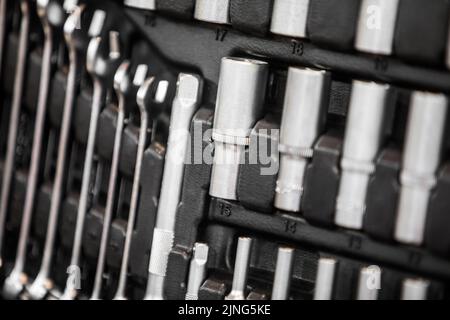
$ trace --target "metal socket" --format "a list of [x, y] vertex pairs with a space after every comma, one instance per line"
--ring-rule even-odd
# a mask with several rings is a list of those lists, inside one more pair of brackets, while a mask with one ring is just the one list
[[245, 147], [249, 144], [249, 136], [256, 121], [260, 119], [263, 110], [268, 74], [268, 64], [263, 61], [239, 58], [223, 58], [222, 60], [212, 137], [215, 143], [215, 149], [210, 188], [210, 195], [214, 197], [232, 200], [237, 200], [236, 189], [239, 167]]
[[292, 274], [292, 268], [295, 250], [292, 248], [284, 247], [280, 247], [278, 250], [277, 260], [271, 298], [273, 300], [287, 300], [289, 297], [290, 286]]
[[330, 82], [329, 72], [316, 70], [296, 68], [289, 68], [280, 133], [279, 149], [280, 155], [280, 168], [277, 181], [275, 200], [274, 204], [276, 208], [287, 211], [296, 212], [300, 211], [304, 177], [307, 165], [313, 154], [313, 146], [323, 128], [326, 112]]
[[403, 281], [402, 288], [401, 299], [404, 300], [426, 300], [427, 298], [427, 294], [430, 283], [428, 280], [422, 279], [416, 279], [408, 278]]
[[194, 18], [198, 20], [219, 24], [229, 24], [230, 22], [229, 14], [230, 0], [196, 0], [196, 2], [194, 14]]
[[309, 5], [310, 0], [275, 0], [273, 7], [271, 27], [271, 32], [276, 34], [293, 37], [304, 38], [308, 36], [306, 30]]
[[124, 3], [127, 6], [139, 9], [150, 10], [155, 10], [156, 8], [155, 0], [125, 0]]
[[441, 152], [447, 114], [447, 100], [446, 95], [417, 91], [412, 94], [411, 106], [408, 121], [400, 181], [401, 187], [395, 232], [395, 239], [404, 243], [416, 245], [420, 245], [423, 241], [427, 210], [431, 191], [436, 183], [436, 174], [441, 158]]
[[330, 258], [320, 258], [318, 262], [318, 267], [315, 286], [314, 296], [314, 300], [328, 300], [332, 299], [334, 280], [336, 269], [337, 263], [336, 259]]
[[378, 300], [378, 292], [380, 288], [381, 282], [381, 269], [377, 266], [371, 266], [362, 268], [360, 272], [357, 293], [356, 300]]
[[385, 116], [386, 102], [389, 91], [389, 86], [370, 82], [354, 81], [352, 90], [349, 110], [346, 127], [341, 165], [342, 172], [340, 182], [336, 205], [336, 210], [335, 223], [339, 226], [352, 229], [361, 229], [363, 224], [363, 217], [365, 212], [366, 202], [366, 196], [369, 180], [371, 175], [375, 169], [374, 162], [379, 151], [383, 133]]
[[393, 45], [393, 41], [396, 23], [399, 0], [363, 0], [360, 9], [356, 37], [355, 48], [360, 51], [374, 54], [389, 55], [392, 53]]
[[245, 295], [247, 279], [248, 272], [251, 252], [253, 240], [247, 237], [239, 237], [237, 249], [235, 264], [233, 279], [231, 292], [226, 296], [225, 300], [245, 300]]

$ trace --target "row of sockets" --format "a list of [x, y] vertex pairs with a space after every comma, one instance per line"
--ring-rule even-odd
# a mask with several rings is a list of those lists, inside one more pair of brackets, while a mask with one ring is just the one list
[[[399, 178], [401, 187], [394, 239], [406, 244], [422, 245], [426, 217], [431, 191], [436, 184], [436, 173], [441, 162], [441, 153], [447, 116], [448, 99], [444, 94], [416, 91], [412, 95], [403, 154], [402, 171]], [[274, 207], [278, 209], [291, 212], [300, 212], [305, 170], [313, 155], [313, 148], [323, 129], [329, 92], [330, 74], [324, 71], [291, 67], [288, 74], [278, 148], [280, 160]], [[342, 158], [340, 164], [342, 172], [335, 210], [335, 223], [342, 228], [361, 230], [366, 206], [366, 197], [369, 181], [375, 170], [375, 162], [384, 141], [384, 127], [391, 87], [385, 84], [353, 80], [346, 126]], [[232, 58], [223, 58], [216, 108], [213, 135], [216, 158], [241, 159], [247, 145], [250, 132], [254, 124], [262, 116], [269, 64], [261, 61]], [[214, 163], [212, 170], [210, 196], [237, 201], [237, 185], [239, 166], [238, 162], [232, 164]]]
[[[189, 9], [194, 18], [200, 21], [219, 24], [242, 24], [245, 29], [250, 22], [244, 22], [245, 18], [258, 21], [254, 27], [255, 31], [262, 31], [267, 24], [271, 33], [293, 38], [306, 39], [340, 49], [348, 49], [352, 47], [358, 51], [378, 55], [395, 55], [408, 60], [423, 62], [434, 65], [441, 64], [444, 57], [445, 45], [448, 27], [448, 3], [444, 1], [434, 1], [430, 3], [413, 0], [360, 0], [338, 1], [304, 0], [279, 0], [256, 2], [250, 4], [245, 1], [219, 0], [198, 0], [194, 1], [184, 1], [176, 6], [183, 7], [183, 14], [189, 16]], [[124, 3], [131, 7], [149, 10], [165, 11], [174, 1], [169, 4], [159, 4], [157, 0], [149, 1], [128, 0]], [[422, 17], [429, 14], [435, 18], [430, 28], [428, 20]], [[450, 66], [450, 50], [447, 49], [447, 66]], [[241, 17], [241, 12], [245, 12], [248, 17]], [[416, 40], [414, 47], [409, 43]], [[419, 35], [424, 39], [415, 39]]]
[[[248, 282], [252, 252], [254, 245], [254, 239], [247, 237], [239, 237], [235, 254], [233, 276], [231, 287], [226, 293], [224, 300], [248, 300], [259, 299], [286, 300], [291, 299], [291, 283], [294, 277], [293, 266], [296, 254], [295, 248], [286, 246], [278, 246], [272, 282], [272, 289], [270, 294], [260, 289], [256, 291], [258, 295], [248, 291], [249, 286]], [[186, 300], [196, 300], [202, 298], [202, 287], [206, 284], [205, 280], [213, 277], [214, 270], [208, 270], [209, 246], [205, 243], [197, 242], [194, 246], [187, 279]], [[336, 298], [336, 275], [339, 271], [339, 265], [341, 258], [323, 255], [318, 260], [315, 272], [314, 287], [311, 295], [305, 285], [304, 291], [315, 300], [331, 300]], [[392, 290], [392, 288], [382, 288], [383, 269], [376, 265], [362, 264], [359, 268], [357, 279], [354, 283], [351, 276], [346, 280], [353, 283], [348, 287], [354, 294], [346, 293], [347, 297], [358, 300], [378, 300], [380, 290]], [[423, 278], [407, 276], [402, 276], [398, 298], [405, 300], [426, 300], [429, 294], [432, 281]], [[396, 293], [389, 293], [394, 297]], [[355, 288], [351, 288], [354, 284]]]

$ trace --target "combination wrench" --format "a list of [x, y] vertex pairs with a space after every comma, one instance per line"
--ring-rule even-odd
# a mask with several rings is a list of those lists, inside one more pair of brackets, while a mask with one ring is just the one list
[[118, 113], [115, 134], [113, 154], [108, 187], [108, 193], [106, 203], [103, 225], [102, 233], [95, 275], [93, 293], [92, 291], [91, 300], [97, 300], [101, 299], [102, 286], [103, 282], [103, 274], [105, 266], [107, 249], [109, 234], [113, 213], [117, 185], [119, 164], [122, 142], [122, 138], [127, 110], [126, 109], [127, 105], [131, 106], [135, 104], [135, 99], [138, 88], [142, 85], [145, 80], [147, 75], [148, 67], [143, 64], [138, 66], [133, 79], [131, 79], [130, 65], [130, 61], [124, 61], [116, 73], [114, 79], [114, 87], [118, 100]]
[[153, 235], [151, 254], [149, 265], [149, 274], [146, 294], [145, 298], [150, 300], [162, 300], [164, 283], [169, 255], [173, 245], [177, 209], [180, 199], [183, 179], [185, 160], [189, 143], [189, 131], [192, 118], [201, 100], [202, 92], [202, 79], [195, 75], [181, 73], [178, 78], [176, 95], [173, 103], [166, 157], [165, 161], [161, 192], [158, 206], [157, 217]]
[[[87, 146], [83, 171], [82, 184], [78, 209], [73, 247], [71, 256], [70, 267], [80, 267], [80, 259], [85, 218], [88, 208], [88, 201], [90, 189], [91, 173], [94, 160], [94, 151], [97, 134], [98, 120], [100, 112], [104, 103], [107, 91], [113, 84], [114, 76], [121, 62], [119, 35], [116, 31], [109, 32], [109, 52], [106, 58], [102, 55], [102, 44], [103, 40], [99, 37], [92, 39], [89, 45], [87, 53], [87, 69], [93, 80], [94, 89], [93, 96]], [[64, 292], [60, 299], [65, 300], [71, 300], [76, 298], [78, 292], [76, 287], [74, 287], [72, 282], [68, 279]]]
[[140, 113], [140, 124], [137, 154], [133, 182], [129, 214], [127, 224], [126, 234], [124, 248], [119, 277], [118, 287], [113, 300], [126, 300], [126, 290], [128, 271], [129, 260], [133, 230], [136, 218], [137, 209], [140, 189], [141, 172], [144, 153], [147, 143], [148, 132], [150, 129], [149, 123], [150, 111], [154, 119], [155, 115], [153, 108], [154, 104], [163, 104], [166, 98], [168, 86], [168, 81], [164, 80], [158, 81], [153, 77], [147, 79], [137, 92], [137, 103]]
[[8, 205], [11, 191], [12, 181], [14, 174], [14, 167], [16, 152], [16, 141], [18, 133], [20, 110], [22, 105], [24, 81], [26, 67], [28, 47], [29, 33], [31, 16], [30, 7], [30, 0], [20, 0], [20, 8], [22, 16], [21, 20], [19, 40], [18, 51], [18, 55], [15, 74], [15, 78], [9, 127], [6, 155], [3, 171], [2, 188], [0, 202], [0, 268], [2, 265], [2, 252], [5, 228], [6, 217], [8, 209]]
[[[84, 50], [88, 41], [82, 17], [84, 14], [84, 5], [73, 10], [73, 12], [68, 18], [64, 26], [64, 34], [66, 43], [69, 50], [69, 57], [70, 63], [64, 107], [58, 150], [56, 171], [48, 221], [43, 257], [39, 274], [42, 275], [40, 279], [46, 279], [50, 273], [51, 262], [57, 229], [59, 209], [60, 210], [64, 187], [64, 183], [67, 173], [68, 153], [68, 149], [74, 105], [79, 84], [78, 78], [82, 70], [82, 64], [85, 58]], [[93, 36], [99, 35], [103, 27], [105, 12], [98, 10], [94, 14], [90, 23], [88, 35]], [[51, 287], [51, 282], [45, 281], [48, 289]]]
[[21, 293], [28, 278], [23, 273], [26, 257], [26, 251], [29, 233], [34, 206], [40, 168], [43, 138], [44, 133], [48, 98], [52, 69], [52, 58], [54, 54], [54, 48], [61, 31], [61, 27], [64, 23], [65, 17], [64, 9], [59, 2], [52, 0], [37, 0], [37, 12], [42, 25], [45, 37], [44, 43], [41, 74], [40, 79], [39, 92], [31, 157], [26, 193], [16, 257], [15, 264], [11, 274], [6, 279], [3, 290], [6, 296], [11, 298], [15, 297]]
[[[47, 230], [48, 230], [45, 244], [43, 256], [40, 269], [38, 274], [33, 283], [28, 288], [28, 292], [29, 296], [33, 299], [43, 299], [46, 295], [48, 291], [52, 286], [52, 282], [50, 278], [51, 266], [53, 256], [55, 237], [56, 237], [57, 225], [58, 211], [55, 207], [60, 205], [60, 201], [57, 203], [51, 205], [55, 205], [54, 206], [52, 214], [49, 219]], [[101, 104], [103, 94], [101, 91], [99, 96], [94, 93], [94, 102], [99, 100]], [[94, 45], [92, 46], [96, 47], [96, 38], [89, 43]], [[93, 48], [89, 46], [87, 55], [89, 59], [89, 48]]]

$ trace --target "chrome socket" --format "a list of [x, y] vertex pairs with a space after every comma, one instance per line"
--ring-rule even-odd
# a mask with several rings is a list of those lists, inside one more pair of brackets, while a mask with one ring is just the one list
[[231, 200], [237, 200], [236, 190], [239, 166], [246, 147], [249, 143], [249, 138], [252, 128], [262, 114], [268, 75], [268, 64], [263, 61], [239, 58], [227, 58], [222, 59], [213, 130], [212, 136], [215, 148], [210, 188], [210, 196]]
[[326, 114], [330, 81], [330, 74], [324, 71], [296, 68], [289, 68], [280, 133], [279, 149], [280, 155], [280, 166], [278, 175], [274, 206], [279, 209], [294, 212], [300, 211], [304, 177], [308, 163], [313, 155], [313, 146], [322, 130]]

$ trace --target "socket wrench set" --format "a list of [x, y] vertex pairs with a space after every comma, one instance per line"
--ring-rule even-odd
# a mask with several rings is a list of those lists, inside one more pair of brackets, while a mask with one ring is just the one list
[[105, 300], [445, 300], [450, 298], [450, 63], [450, 1], [444, 0], [193, 0], [0, 0], [0, 253], [0, 295], [2, 299]]

